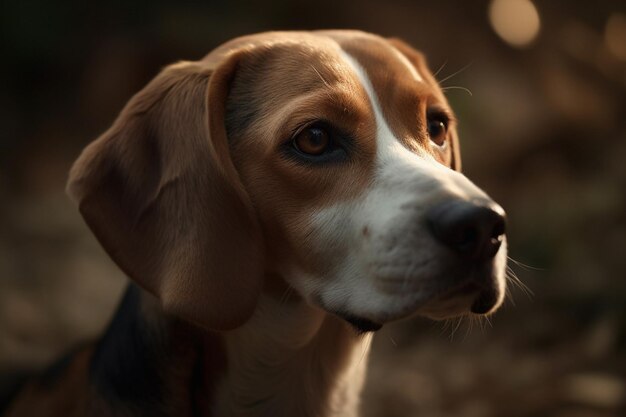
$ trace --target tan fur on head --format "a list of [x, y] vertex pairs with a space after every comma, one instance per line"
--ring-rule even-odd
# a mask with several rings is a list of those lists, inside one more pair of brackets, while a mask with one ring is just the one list
[[[243, 325], [254, 312], [261, 290], [291, 288], [308, 303], [336, 315], [381, 324], [410, 315], [432, 302], [439, 303], [442, 293], [453, 292], [459, 282], [480, 280], [451, 308], [442, 309], [451, 316], [468, 310], [477, 294], [488, 290], [495, 295], [494, 309], [501, 303], [506, 249], [481, 264], [484, 268], [477, 276], [462, 258], [433, 235], [426, 219], [428, 211], [444, 200], [491, 202], [484, 192], [459, 173], [461, 167], [455, 120], [450, 106], [421, 54], [403, 42], [357, 31], [323, 31], [315, 32], [272, 32], [238, 38], [221, 46], [198, 62], [182, 62], [168, 67], [130, 101], [111, 128], [85, 150], [71, 171], [68, 187], [86, 221], [111, 257], [132, 279], [159, 298], [166, 311], [211, 329], [229, 330]], [[294, 143], [301, 131], [325, 130], [342, 158], [325, 160], [303, 154]], [[444, 126], [440, 143], [431, 136], [432, 122]]]
[[168, 67], [131, 100], [110, 129], [86, 148], [71, 170], [67, 191], [77, 203], [87, 223], [111, 257], [129, 276], [160, 299], [167, 311], [212, 329], [228, 329], [242, 324], [252, 313], [262, 285], [263, 245], [258, 224], [250, 202], [231, 160], [224, 128], [224, 106], [230, 80], [239, 57], [234, 55], [213, 69], [206, 63], [183, 62]]
[[[448, 103], [443, 93], [438, 87], [438, 83], [433, 75], [428, 68], [427, 61], [423, 54], [417, 51], [401, 39], [393, 38], [388, 40], [397, 50], [401, 52], [418, 71], [420, 75], [424, 77], [427, 83], [435, 89], [435, 93], [442, 102]], [[451, 148], [451, 155], [450, 166], [457, 171], [461, 172], [461, 159], [460, 146], [456, 129], [452, 129], [451, 132], [451, 138], [450, 142]]]
[[[180, 404], [196, 411], [198, 401], [211, 416], [358, 417], [359, 394], [364, 378], [369, 339], [360, 334], [377, 330], [384, 324], [417, 314], [438, 319], [470, 314], [490, 314], [501, 305], [505, 292], [506, 244], [504, 210], [462, 174], [454, 113], [421, 54], [403, 42], [358, 31], [321, 31], [317, 32], [270, 32], [238, 38], [221, 46], [198, 62], [182, 62], [168, 67], [131, 100], [110, 129], [85, 149], [71, 171], [67, 189], [102, 246], [129, 277], [156, 297], [143, 303], [143, 322], [170, 328], [164, 340], [167, 345], [191, 344], [201, 363], [184, 346], [181, 353], [146, 364], [159, 369], [168, 361], [163, 376], [179, 395], [167, 405], [180, 414]], [[164, 312], [184, 319], [162, 321]], [[186, 321], [220, 332], [200, 331]]]

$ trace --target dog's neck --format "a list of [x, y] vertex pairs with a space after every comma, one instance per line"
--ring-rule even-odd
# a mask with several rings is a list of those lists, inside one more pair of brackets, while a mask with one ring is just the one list
[[221, 333], [209, 332], [164, 314], [157, 299], [131, 285], [105, 336], [99, 343], [90, 372], [104, 400], [134, 407], [136, 393], [141, 393], [145, 405], [141, 410], [131, 411], [129, 415], [187, 415], [213, 417], [254, 417], [259, 416], [288, 417], [357, 417], [360, 392], [363, 384], [371, 335], [358, 335], [348, 324], [309, 305], [295, 296], [285, 300], [267, 293], [261, 295], [257, 308], [250, 320], [237, 329]]
[[303, 300], [283, 300], [267, 295], [262, 295], [253, 317], [243, 326], [224, 335], [228, 360], [228, 370], [216, 393], [217, 416], [294, 416], [357, 417], [359, 397], [365, 374], [370, 336], [360, 336], [344, 322], [308, 305]]

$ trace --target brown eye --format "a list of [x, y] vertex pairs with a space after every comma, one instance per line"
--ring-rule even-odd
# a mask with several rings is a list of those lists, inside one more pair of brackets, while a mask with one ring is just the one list
[[311, 127], [305, 129], [294, 138], [293, 145], [302, 153], [310, 155], [321, 155], [330, 147], [331, 143], [330, 135], [325, 129], [317, 127]]
[[443, 146], [447, 135], [447, 124], [443, 120], [436, 118], [428, 120], [428, 133], [431, 140], [433, 142], [438, 146]]

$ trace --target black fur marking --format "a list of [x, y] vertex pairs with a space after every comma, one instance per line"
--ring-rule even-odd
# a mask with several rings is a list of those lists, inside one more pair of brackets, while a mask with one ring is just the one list
[[191, 379], [192, 383], [191, 386], [195, 389], [192, 389], [190, 401], [191, 403], [191, 410], [193, 416], [202, 416], [202, 411], [199, 403], [195, 398], [199, 393], [195, 392], [196, 387], [201, 387], [203, 382], [204, 362], [203, 358], [201, 356], [196, 363], [192, 371]]
[[60, 379], [73, 361], [76, 354], [82, 347], [77, 347], [64, 355], [42, 372], [23, 372], [7, 373], [0, 375], [0, 416], [4, 412], [27, 382], [34, 381], [40, 385], [44, 389], [53, 387]]
[[141, 316], [140, 309], [140, 290], [134, 285], [130, 284], [117, 311], [103, 338], [97, 345], [91, 365], [90, 378], [104, 399], [111, 402], [123, 403], [123, 405], [136, 411], [138, 415], [155, 416], [164, 415], [163, 382], [161, 374], [161, 366], [165, 363], [167, 348], [156, 329], [151, 329]]
[[75, 356], [79, 350], [78, 348], [71, 350], [67, 353], [62, 356], [55, 362], [42, 372], [38, 380], [42, 387], [49, 388], [54, 386], [56, 382], [60, 379], [71, 364], [75, 358]]
[[10, 407], [12, 402], [26, 383], [34, 376], [32, 373], [10, 372], [5, 372], [0, 375], [0, 416]]

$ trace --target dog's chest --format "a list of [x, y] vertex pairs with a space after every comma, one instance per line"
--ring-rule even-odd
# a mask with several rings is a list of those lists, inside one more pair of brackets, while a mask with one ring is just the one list
[[360, 393], [365, 377], [368, 353], [371, 336], [359, 336], [343, 322], [323, 315], [305, 304], [287, 305], [264, 298], [252, 320], [242, 328], [234, 332], [226, 340], [228, 355], [228, 372], [217, 388], [215, 399], [215, 416], [250, 417], [271, 415], [275, 417], [357, 417]]

